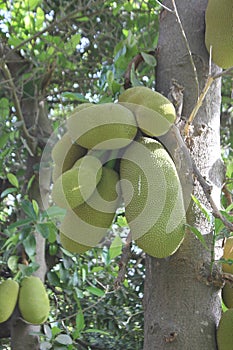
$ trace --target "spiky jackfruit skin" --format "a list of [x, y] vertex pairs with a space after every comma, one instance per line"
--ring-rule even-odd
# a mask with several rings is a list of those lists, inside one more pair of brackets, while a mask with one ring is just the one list
[[212, 61], [220, 67], [225, 69], [230, 68], [233, 64], [233, 0], [209, 0], [208, 3], [205, 16], [206, 27], [205, 36], [205, 43], [208, 51], [210, 52], [210, 48], [212, 45]]
[[0, 288], [0, 323], [4, 322], [8, 320], [12, 314], [15, 308], [18, 298], [19, 289], [19, 285], [16, 281], [9, 279], [2, 282], [1, 281]]
[[218, 350], [232, 350], [233, 346], [233, 309], [229, 309], [223, 313], [220, 320], [217, 330], [217, 338]]
[[63, 173], [70, 169], [71, 169], [75, 162], [86, 154], [87, 150], [75, 143], [73, 143], [68, 133], [65, 133], [62, 137], [55, 145], [52, 150], [52, 158], [55, 164], [55, 166], [53, 170], [53, 181], [54, 181]]
[[[223, 256], [222, 258], [226, 260], [233, 260], [233, 237], [228, 237], [226, 240], [224, 245]], [[233, 274], [233, 264], [224, 263], [223, 262], [222, 267], [223, 272], [228, 273], [229, 273]]]
[[65, 233], [60, 232], [60, 240], [62, 247], [72, 253], [81, 254], [82, 254], [91, 249], [92, 247], [84, 245], [81, 244], [71, 239], [64, 234]]
[[224, 303], [227, 308], [233, 308], [233, 287], [229, 284], [225, 284], [223, 288], [222, 289], [222, 299]]
[[132, 112], [126, 108], [118, 104], [112, 103], [106, 103], [93, 106], [83, 110], [73, 113], [67, 121], [67, 125], [69, 134], [73, 140], [83, 147], [89, 149], [118, 149], [127, 146], [134, 138], [137, 132], [137, 128], [136, 121]]
[[19, 292], [19, 297], [18, 304], [20, 312], [24, 320], [32, 324], [38, 325], [44, 323], [47, 319], [49, 315], [50, 307], [49, 299], [46, 290], [42, 282], [39, 277], [33, 276], [29, 276], [31, 277], [26, 277], [22, 280]]
[[55, 203], [59, 206], [66, 209], [72, 209], [82, 204], [85, 200], [91, 196], [100, 180], [102, 175], [102, 164], [96, 157], [87, 155], [78, 160], [71, 169], [62, 174], [55, 182], [53, 186], [52, 193], [52, 198]]
[[68, 210], [61, 224], [60, 231], [68, 238], [84, 246], [94, 247], [99, 243], [104, 236], [111, 225], [115, 215], [115, 213], [119, 203], [119, 197], [117, 191], [117, 184], [119, 180], [119, 176], [114, 170], [103, 167], [102, 177], [95, 191], [89, 199], [72, 211]]
[[119, 96], [119, 103], [133, 111], [139, 127], [146, 135], [151, 136], [158, 136], [162, 135], [167, 132], [176, 119], [176, 113], [175, 109], [173, 105], [165, 96], [146, 87], [141, 86], [137, 86], [126, 90]]
[[148, 254], [154, 257], [163, 258], [173, 254], [179, 247], [184, 237], [185, 229], [185, 211], [183, 201], [182, 191], [178, 175], [176, 169], [172, 160], [161, 144], [155, 140], [146, 137], [142, 137], [127, 148], [120, 165], [120, 173], [122, 193], [125, 203], [125, 215], [134, 239], [139, 247]]

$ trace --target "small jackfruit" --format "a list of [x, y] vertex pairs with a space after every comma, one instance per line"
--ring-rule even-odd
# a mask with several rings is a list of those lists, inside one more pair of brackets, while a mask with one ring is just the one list
[[218, 350], [232, 350], [233, 338], [233, 309], [229, 309], [223, 313], [220, 320], [217, 330], [217, 338]]
[[[223, 259], [228, 260], [233, 260], [233, 237], [228, 237], [225, 242], [224, 246], [223, 255]], [[233, 274], [233, 264], [224, 263], [223, 262], [222, 267], [223, 272], [228, 273], [229, 273]]]
[[154, 257], [163, 258], [173, 254], [178, 248], [183, 240], [185, 231], [185, 211], [183, 201], [182, 190], [178, 175], [174, 164], [168, 153], [158, 141], [146, 137], [142, 137], [128, 147], [123, 156], [120, 166], [120, 173], [122, 193], [125, 204], [125, 212], [126, 218], [132, 233], [132, 237], [140, 248], [148, 254]]
[[72, 142], [70, 138], [68, 133], [65, 133], [62, 137], [55, 145], [52, 150], [52, 158], [55, 164], [55, 167], [53, 171], [53, 181], [55, 181], [60, 175], [68, 170], [73, 166], [76, 161], [85, 155], [87, 150], [84, 149], [84, 148], [77, 144]]
[[173, 105], [166, 97], [161, 94], [146, 87], [142, 86], [138, 86], [125, 90], [119, 97], [119, 103], [128, 108], [133, 112], [136, 118], [139, 127], [146, 135], [151, 136], [159, 136], [165, 134], [169, 130], [171, 126], [174, 122], [176, 118], [176, 113], [175, 109]]
[[91, 249], [92, 247], [84, 245], [81, 244], [71, 239], [64, 234], [65, 233], [60, 232], [60, 240], [62, 247], [72, 253], [81, 254], [82, 254]]
[[220, 67], [225, 69], [229, 68], [233, 66], [233, 0], [209, 0], [208, 3], [205, 16], [206, 27], [205, 36], [205, 43], [208, 51], [210, 52], [210, 48], [212, 45], [212, 61]]
[[8, 279], [0, 283], [0, 323], [7, 321], [12, 314], [15, 308], [18, 298], [19, 289], [19, 285], [16, 281], [9, 279]]
[[233, 308], [233, 287], [229, 284], [225, 284], [223, 288], [222, 289], [222, 299], [224, 303], [227, 308]]
[[72, 114], [67, 121], [68, 130], [69, 134], [73, 140], [83, 147], [89, 149], [118, 149], [127, 146], [134, 138], [137, 132], [137, 128], [136, 121], [132, 112], [128, 109], [118, 104], [112, 103], [105, 103], [90, 107]]
[[82, 204], [85, 200], [91, 196], [100, 180], [102, 175], [102, 165], [98, 158], [93, 156], [87, 155], [78, 160], [71, 169], [63, 173], [55, 182], [52, 189], [52, 198], [55, 203], [59, 206], [66, 209], [72, 209]]
[[22, 280], [19, 292], [19, 299], [18, 303], [20, 312], [24, 320], [32, 324], [36, 324], [38, 325], [44, 323], [47, 319], [49, 315], [50, 307], [49, 299], [44, 285], [42, 281], [38, 277], [34, 276], [29, 276], [31, 277], [26, 277]]
[[111, 225], [115, 215], [115, 213], [119, 203], [119, 195], [117, 192], [117, 186], [119, 179], [118, 174], [112, 169], [103, 167], [102, 173], [102, 177], [95, 191], [88, 200], [74, 209], [67, 212], [61, 224], [60, 232], [70, 239], [84, 246], [93, 247], [97, 245], [102, 239]]

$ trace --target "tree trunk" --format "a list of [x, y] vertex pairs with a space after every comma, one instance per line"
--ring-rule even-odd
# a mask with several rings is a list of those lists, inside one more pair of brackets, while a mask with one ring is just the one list
[[[48, 206], [48, 196], [44, 195], [49, 192], [51, 177], [51, 168], [45, 168], [39, 170], [41, 154], [51, 133], [51, 129], [48, 118], [48, 113], [43, 98], [43, 92], [39, 82], [30, 81], [25, 92], [25, 85], [22, 90], [17, 88], [18, 80], [23, 78], [19, 76], [18, 72], [22, 72], [23, 76], [24, 70], [33, 69], [23, 58], [6, 47], [0, 47], [0, 53], [5, 59], [5, 65], [3, 71], [3, 76], [4, 82], [9, 89], [12, 96], [17, 116], [22, 122], [24, 126], [22, 137], [24, 137], [25, 146], [28, 151], [25, 179], [25, 189], [21, 192], [25, 192], [28, 183], [32, 176], [35, 176], [34, 180], [28, 193], [30, 200], [34, 199], [38, 204], [40, 210], [45, 210]], [[40, 332], [40, 326], [30, 325], [21, 318], [19, 310], [16, 308], [10, 320], [10, 324], [6, 329], [6, 337], [10, 335], [11, 339], [11, 350], [39, 350], [39, 337], [35, 334]], [[45, 258], [45, 240], [38, 232], [34, 232], [36, 243], [36, 255], [35, 260], [39, 265], [39, 269], [33, 274], [38, 277], [43, 281], [47, 270]], [[41, 197], [41, 190], [43, 193], [43, 201]], [[22, 91], [21, 95], [18, 91]], [[39, 179], [39, 172], [40, 174], [40, 182]]]
[[[198, 350], [202, 349], [213, 350], [217, 348], [215, 336], [216, 328], [220, 318], [221, 310], [219, 291], [219, 283], [214, 278], [214, 273], [218, 276], [219, 271], [216, 266], [211, 270], [211, 251], [206, 250], [192, 232], [187, 231], [185, 239], [178, 251], [172, 256], [165, 259], [158, 259], [146, 256], [146, 271], [144, 295], [144, 316], [145, 320], [144, 341], [144, 350], [161, 350], [166, 349], [183, 350], [187, 349]], [[207, 79], [209, 68], [208, 55], [204, 42], [204, 15], [208, 0], [176, 0], [176, 5], [191, 51], [193, 61], [196, 67], [199, 86], [199, 91], [189, 53], [176, 15], [166, 9], [162, 10], [160, 18], [160, 30], [158, 46], [157, 69], [156, 89], [167, 97], [171, 91], [172, 82], [174, 78], [184, 89], [184, 96], [182, 116], [187, 120]], [[220, 199], [220, 190], [222, 182], [222, 163], [220, 157], [220, 120], [221, 82], [219, 78], [213, 83], [199, 112], [194, 121], [189, 138], [185, 139], [192, 158], [202, 174], [212, 185], [215, 202], [219, 207]], [[187, 213], [187, 220], [189, 224], [198, 228], [204, 236], [210, 249], [213, 240], [212, 227], [192, 203]], [[208, 207], [205, 197], [201, 188], [195, 177], [193, 177], [194, 182], [193, 191], [195, 196]], [[173, 0], [164, 0], [163, 5], [173, 10]], [[212, 73], [220, 72], [219, 68], [213, 65]], [[187, 194], [186, 184], [182, 181], [183, 191]], [[180, 172], [180, 165], [176, 162], [178, 172]]]

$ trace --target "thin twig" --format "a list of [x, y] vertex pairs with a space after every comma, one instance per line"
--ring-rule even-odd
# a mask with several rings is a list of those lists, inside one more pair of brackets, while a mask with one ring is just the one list
[[209, 185], [205, 180], [198, 169], [195, 163], [193, 161], [193, 170], [202, 188], [209, 203], [210, 204], [213, 211], [213, 216], [221, 220], [225, 226], [227, 228], [231, 231], [233, 231], [233, 224], [224, 217], [219, 210], [216, 205], [211, 195], [212, 190], [212, 186]]
[[193, 60], [192, 54], [189, 43], [187, 38], [181, 21], [176, 5], [175, 0], [172, 0], [173, 5], [175, 14], [179, 25], [184, 39], [185, 43], [190, 59], [190, 60], [193, 70], [195, 78], [195, 80], [197, 87], [197, 96], [199, 96], [199, 83], [198, 79], [197, 70]]
[[121, 258], [119, 264], [119, 268], [118, 275], [114, 283], [115, 290], [116, 288], [117, 290], [125, 279], [127, 265], [129, 260], [131, 256], [132, 237], [131, 231], [130, 231], [127, 237], [125, 245], [123, 249]]
[[208, 76], [208, 78], [205, 85], [203, 90], [198, 98], [197, 102], [194, 107], [187, 121], [186, 122], [184, 129], [184, 135], [187, 136], [188, 136], [189, 130], [189, 128], [195, 117], [200, 108], [201, 107], [207, 93], [214, 79], [212, 76]]
[[166, 6], [159, 1], [157, 0], [155, 1], [163, 8], [172, 13], [174, 13], [174, 10], [171, 9]]
[[20, 102], [18, 98], [15, 85], [10, 71], [6, 63], [3, 61], [2, 63], [1, 61], [0, 69], [2, 70], [6, 80], [11, 90], [13, 97], [14, 106], [16, 111], [16, 113], [19, 119], [22, 123], [22, 128], [25, 140], [27, 141], [28, 147], [30, 150], [30, 154], [34, 156], [35, 150], [35, 145], [36, 147], [35, 139], [29, 133], [26, 127], [26, 126], [23, 114], [21, 109]]

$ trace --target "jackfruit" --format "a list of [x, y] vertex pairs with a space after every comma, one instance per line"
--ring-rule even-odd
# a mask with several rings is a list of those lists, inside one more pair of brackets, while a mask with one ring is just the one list
[[220, 320], [217, 330], [217, 338], [218, 350], [232, 350], [233, 346], [233, 309], [229, 309], [223, 313]]
[[149, 136], [159, 136], [165, 134], [169, 130], [171, 126], [174, 122], [176, 118], [176, 113], [175, 109], [173, 105], [165, 96], [146, 87], [141, 86], [137, 86], [126, 90], [119, 96], [119, 103], [128, 108], [133, 112], [136, 118], [137, 123], [142, 132]]
[[55, 203], [59, 206], [66, 209], [74, 208], [82, 204], [85, 200], [91, 196], [100, 180], [102, 175], [102, 165], [99, 159], [93, 156], [87, 155], [78, 160], [71, 169], [62, 174], [55, 182], [52, 189], [52, 198]]
[[[223, 259], [228, 260], [228, 259], [233, 260], [233, 237], [230, 237], [226, 239], [223, 252]], [[223, 272], [228, 273], [229, 273], [233, 274], [233, 264], [224, 263], [223, 262], [222, 267]]]
[[75, 162], [86, 154], [87, 150], [84, 149], [84, 148], [77, 144], [72, 142], [70, 138], [68, 133], [65, 133], [62, 137], [55, 145], [52, 150], [52, 158], [55, 164], [55, 167], [53, 171], [53, 181], [54, 181], [63, 173], [70, 169], [71, 169]]
[[71, 116], [67, 121], [67, 125], [69, 134], [73, 140], [83, 147], [89, 149], [118, 149], [127, 146], [134, 138], [137, 132], [137, 128], [136, 121], [132, 112], [128, 109], [118, 104], [112, 103], [104, 103], [87, 108], [71, 115]]
[[44, 323], [47, 319], [49, 315], [50, 307], [49, 299], [46, 290], [42, 281], [38, 277], [34, 276], [29, 276], [31, 277], [26, 277], [22, 280], [19, 292], [19, 297], [18, 304], [20, 312], [24, 320], [32, 324], [36, 324], [38, 325]]
[[92, 247], [84, 245], [81, 244], [71, 239], [64, 234], [65, 233], [60, 232], [60, 240], [62, 247], [72, 253], [82, 254], [91, 249]]
[[19, 289], [19, 285], [16, 281], [9, 279], [8, 279], [0, 283], [0, 323], [4, 322], [8, 320], [12, 314], [15, 308], [18, 298]]
[[225, 69], [229, 68], [233, 66], [233, 0], [209, 0], [206, 10], [205, 17], [206, 26], [205, 33], [205, 43], [208, 51], [210, 52], [210, 48], [212, 45], [212, 61], [220, 67]]
[[102, 239], [111, 225], [115, 215], [116, 210], [118, 206], [120, 196], [118, 186], [119, 175], [112, 169], [103, 167], [102, 173], [102, 177], [95, 191], [87, 201], [72, 210], [68, 210], [62, 222], [61, 223], [60, 232], [70, 239], [82, 245], [92, 247], [96, 246]]
[[121, 161], [120, 168], [121, 187], [123, 197], [125, 204], [125, 212], [126, 218], [132, 233], [132, 237], [140, 248], [148, 254], [154, 257], [163, 258], [173, 254], [178, 248], [183, 240], [185, 231], [185, 211], [183, 201], [182, 190], [178, 175], [174, 164], [168, 153], [158, 141], [145, 137], [141, 137], [127, 148]]
[[222, 289], [222, 298], [224, 303], [227, 308], [233, 308], [233, 286], [229, 284], [225, 284], [223, 288]]

